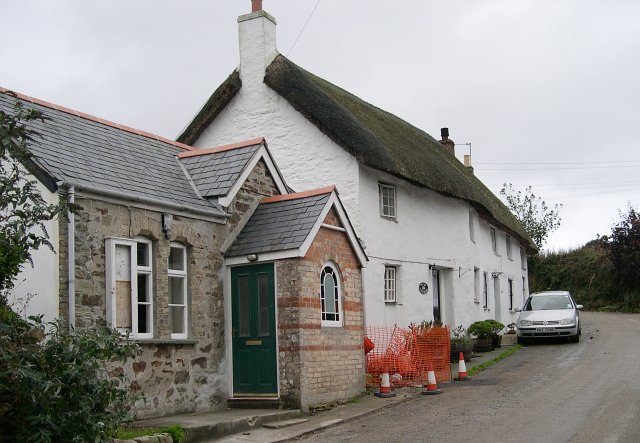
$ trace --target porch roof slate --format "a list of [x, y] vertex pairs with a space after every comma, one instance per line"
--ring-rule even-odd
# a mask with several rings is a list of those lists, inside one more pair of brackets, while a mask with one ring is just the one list
[[270, 252], [275, 252], [299, 248], [307, 238], [331, 195], [333, 188], [327, 188], [326, 193], [295, 198], [295, 194], [289, 195], [289, 199], [263, 202], [259, 204], [247, 223], [226, 252], [224, 256], [233, 257]]

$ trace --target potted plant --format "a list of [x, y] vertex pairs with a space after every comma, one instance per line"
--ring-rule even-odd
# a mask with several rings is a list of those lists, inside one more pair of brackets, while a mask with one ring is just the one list
[[508, 328], [507, 334], [515, 334], [516, 332], [516, 324], [515, 322], [511, 322], [513, 323], [509, 323], [506, 327]]
[[502, 336], [499, 333], [506, 327], [502, 323], [492, 319], [488, 319], [490, 320], [485, 320], [489, 325], [491, 329], [492, 333], [491, 337], [492, 339], [492, 344], [493, 348], [501, 347]]
[[468, 335], [466, 329], [461, 325], [452, 330], [450, 345], [450, 362], [453, 363], [459, 361], [459, 353], [463, 352], [465, 361], [470, 361], [473, 349], [473, 342]]
[[467, 330], [469, 334], [470, 334], [476, 337], [474, 343], [473, 350], [479, 352], [487, 352], [492, 350], [492, 343], [493, 329], [490, 323], [488, 323], [486, 319], [481, 321], [477, 321], [471, 324]]

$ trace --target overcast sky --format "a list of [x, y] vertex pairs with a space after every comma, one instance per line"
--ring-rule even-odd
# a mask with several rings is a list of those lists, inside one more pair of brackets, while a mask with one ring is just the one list
[[[640, 206], [640, 154], [637, 149], [640, 109], [640, 2], [636, 0], [465, 0], [442, 2], [422, 0], [264, 0], [264, 9], [277, 19], [278, 50], [306, 69], [417, 126], [439, 139], [440, 127], [449, 127], [459, 157], [471, 150], [476, 173], [497, 195], [504, 181], [522, 190], [528, 185], [549, 204], [563, 203], [561, 228], [549, 238], [548, 249], [573, 248], [609, 231], [627, 205]], [[167, 1], [163, 0], [75, 0], [0, 0], [0, 86], [169, 138], [175, 138], [208, 97], [238, 64], [237, 16], [250, 12], [250, 0]]]

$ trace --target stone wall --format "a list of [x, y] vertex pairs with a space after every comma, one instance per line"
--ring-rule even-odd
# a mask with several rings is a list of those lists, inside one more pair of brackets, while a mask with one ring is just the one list
[[[231, 217], [223, 224], [174, 214], [170, 240], [165, 239], [162, 230], [162, 212], [130, 206], [121, 203], [76, 195], [76, 203], [79, 207], [75, 225], [76, 328], [82, 328], [105, 324], [106, 308], [105, 241], [108, 237], [132, 238], [142, 236], [152, 241], [153, 261], [153, 339], [138, 340], [143, 353], [134, 361], [123, 367], [116, 365], [110, 370], [113, 375], [124, 371], [130, 377], [130, 389], [142, 395], [135, 405], [138, 418], [153, 417], [178, 413], [204, 411], [225, 407], [229, 390], [224, 337], [225, 325], [225, 313], [223, 291], [223, 259], [220, 249], [236, 226], [260, 199], [278, 192], [264, 164], [260, 161], [230, 205]], [[187, 340], [172, 340], [170, 330], [167, 267], [171, 241], [187, 245], [188, 271], [189, 316], [190, 324]], [[68, 318], [67, 243], [67, 221], [62, 219], [60, 229], [60, 310], [62, 318]]]
[[[304, 258], [287, 260], [277, 263], [279, 338], [281, 399], [307, 410], [317, 405], [348, 399], [363, 392], [365, 384], [365, 366], [363, 345], [364, 327], [360, 266], [345, 233], [327, 228], [321, 228]], [[343, 323], [341, 327], [326, 327], [321, 325], [320, 276], [323, 266], [330, 261], [339, 270], [342, 292]], [[325, 223], [340, 226], [334, 212], [326, 217]]]

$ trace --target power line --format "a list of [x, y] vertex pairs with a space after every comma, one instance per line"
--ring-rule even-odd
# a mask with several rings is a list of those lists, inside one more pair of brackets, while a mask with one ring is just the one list
[[307, 26], [315, 12], [321, 0], [318, 0], [310, 14], [293, 44], [287, 53], [287, 58], [296, 45]]
[[596, 165], [609, 164], [632, 163], [640, 163], [640, 160], [623, 160], [619, 161], [608, 161], [586, 162], [475, 162], [476, 165], [480, 164], [485, 165]]
[[509, 171], [507, 170], [516, 171], [539, 171], [543, 170], [547, 171], [554, 170], [552, 171], [563, 170], [576, 170], [599, 169], [629, 168], [636, 168], [640, 167], [640, 164], [632, 165], [628, 165], [610, 166], [590, 166], [572, 167], [536, 168], [474, 168], [480, 171]]

